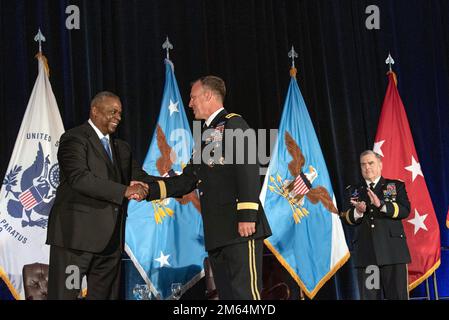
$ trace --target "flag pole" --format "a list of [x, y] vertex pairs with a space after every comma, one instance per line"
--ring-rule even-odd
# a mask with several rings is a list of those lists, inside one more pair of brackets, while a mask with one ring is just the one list
[[[291, 49], [288, 53], [288, 57], [291, 58], [291, 65], [290, 72], [290, 76], [296, 78], [297, 73], [297, 69], [295, 66], [295, 58], [298, 58], [298, 54], [295, 50], [293, 44], [291, 48]], [[305, 296], [303, 291], [301, 287], [299, 285], [299, 300], [305, 300]]]
[[166, 36], [166, 39], [162, 46], [162, 48], [166, 50], [166, 59], [169, 60], [170, 60], [169, 54], [169, 50], [173, 49], [173, 45], [170, 42], [168, 36]]
[[42, 42], [45, 42], [46, 40], [41, 31], [39, 27], [38, 32], [34, 38], [34, 42], [35, 41], [39, 43], [39, 53], [43, 54], [42, 53]]
[[292, 62], [291, 68], [290, 71], [290, 76], [296, 78], [297, 70], [295, 66], [295, 62], [294, 59], [297, 58], [298, 58], [298, 53], [294, 50], [294, 46], [292, 45], [291, 49], [288, 53], [288, 57], [291, 58]]
[[166, 49], [166, 59], [165, 59], [170, 65], [173, 72], [174, 72], [174, 65], [170, 59], [169, 52], [169, 51], [173, 49], [173, 45], [172, 44], [169, 40], [168, 36], [166, 36], [166, 40], [165, 41], [162, 45], [162, 47], [165, 51]]
[[388, 55], [388, 56], [385, 62], [385, 63], [389, 65], [389, 72], [392, 72], [392, 64], [396, 63], [395, 62], [392, 57], [390, 53], [390, 51]]
[[394, 78], [395, 85], [397, 85], [397, 79], [396, 75], [394, 71], [392, 71], [392, 66], [395, 62], [390, 53], [390, 51], [387, 58], [385, 61], [385, 63], [389, 65], [389, 72], [388, 70], [387, 75], [391, 73], [393, 76], [393, 80]]
[[47, 77], [49, 77], [49, 68], [47, 60], [45, 56], [43, 55], [42, 50], [42, 42], [46, 42], [46, 40], [40, 29], [39, 27], [38, 32], [34, 38], [34, 41], [39, 43], [39, 51], [35, 56], [38, 60], [41, 59], [44, 65]]

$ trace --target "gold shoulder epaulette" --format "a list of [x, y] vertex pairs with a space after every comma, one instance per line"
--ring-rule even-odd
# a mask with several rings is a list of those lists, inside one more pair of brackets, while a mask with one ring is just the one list
[[235, 117], [241, 117], [241, 115], [234, 113], [230, 113], [226, 115], [225, 118], [228, 119]]

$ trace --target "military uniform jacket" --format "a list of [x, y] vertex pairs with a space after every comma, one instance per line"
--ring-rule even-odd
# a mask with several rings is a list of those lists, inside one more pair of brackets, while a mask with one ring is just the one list
[[[353, 241], [353, 256], [355, 267], [364, 267], [370, 265], [386, 265], [404, 263], [409, 263], [411, 260], [402, 223], [402, 219], [408, 218], [410, 211], [410, 204], [404, 183], [398, 180], [385, 179], [381, 177], [374, 190], [379, 199], [385, 203], [386, 213], [380, 211], [381, 208], [377, 208], [371, 204], [368, 196], [366, 192], [367, 187], [365, 182], [358, 185], [348, 187], [346, 191], [345, 204], [346, 208], [342, 215], [343, 219], [347, 224], [357, 226]], [[367, 208], [362, 218], [355, 220], [354, 214], [355, 209], [350, 202], [350, 198], [360, 201], [364, 200], [367, 204]]]
[[[200, 199], [204, 230], [206, 251], [232, 244], [246, 241], [252, 239], [264, 238], [272, 234], [262, 206], [259, 202], [260, 180], [256, 149], [251, 150], [248, 143], [239, 144], [237, 140], [227, 136], [226, 129], [238, 129], [230, 131], [236, 133], [244, 133], [250, 126], [237, 114], [229, 114], [224, 110], [214, 118], [209, 127], [203, 131], [201, 148], [195, 151], [189, 163], [184, 169], [182, 175], [162, 180], [150, 185], [150, 189], [156, 190], [160, 198], [171, 197], [178, 197], [197, 188]], [[238, 232], [238, 222], [256, 222], [256, 233], [249, 237], [242, 238]], [[248, 154], [249, 148], [254, 161], [249, 161], [248, 156], [240, 157]]]

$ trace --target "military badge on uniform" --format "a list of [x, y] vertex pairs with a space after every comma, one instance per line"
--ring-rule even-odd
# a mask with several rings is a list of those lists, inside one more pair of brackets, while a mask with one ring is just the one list
[[385, 197], [395, 197], [397, 194], [396, 187], [395, 183], [388, 183], [385, 190], [383, 192]]
[[205, 139], [205, 143], [206, 145], [213, 141], [213, 136], [211, 135]]
[[357, 201], [355, 202], [359, 202], [363, 201], [368, 202], [368, 196], [366, 190], [367, 189], [363, 186], [359, 186], [361, 187], [355, 187], [350, 193], [350, 200]]
[[224, 125], [219, 125], [221, 126], [217, 126], [211, 136], [212, 136], [212, 141], [217, 142], [221, 142], [223, 139]]
[[355, 188], [351, 194], [351, 200], [358, 201], [360, 194], [358, 189], [356, 187], [356, 190]]
[[205, 140], [205, 144], [208, 144], [212, 142], [222, 142], [223, 138], [224, 126], [224, 124], [216, 126], [212, 131], [212, 129], [208, 129], [208, 131], [211, 131], [211, 133]]

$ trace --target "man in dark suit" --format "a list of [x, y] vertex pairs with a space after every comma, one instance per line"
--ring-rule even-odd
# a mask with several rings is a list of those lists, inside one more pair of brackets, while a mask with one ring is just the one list
[[357, 226], [353, 242], [354, 264], [357, 269], [359, 289], [361, 299], [368, 300], [380, 299], [383, 295], [384, 299], [404, 300], [408, 299], [407, 265], [411, 260], [402, 223], [402, 219], [408, 218], [410, 211], [410, 204], [404, 183], [398, 180], [385, 179], [381, 176], [382, 164], [380, 155], [368, 149], [360, 155], [360, 162], [362, 175], [365, 181], [358, 185], [348, 187], [345, 202], [346, 207], [342, 219], [348, 224]]
[[[148, 186], [135, 181], [153, 182], [153, 178], [149, 176], [133, 161], [129, 145], [123, 141], [112, 137], [121, 119], [122, 106], [119, 97], [109, 92], [100, 92], [91, 101], [90, 118], [87, 122], [66, 132], [61, 136], [58, 154], [60, 173], [60, 184], [57, 190], [56, 198], [49, 217], [47, 237], [47, 244], [51, 245], [50, 254], [48, 299], [76, 299], [80, 292], [81, 278], [85, 275], [87, 279], [87, 299], [117, 299], [119, 295], [120, 260], [123, 247], [126, 209], [128, 199], [141, 200], [148, 196]], [[159, 193], [157, 184], [152, 191]]]
[[[255, 141], [251, 144], [242, 138], [253, 133], [241, 116], [226, 111], [223, 107], [226, 89], [223, 80], [214, 76], [206, 76], [194, 82], [191, 89], [189, 105], [193, 110], [196, 119], [205, 120], [202, 136], [201, 147], [196, 150], [190, 162], [184, 169], [182, 175], [166, 179], [162, 183], [162, 188], [155, 183], [150, 184], [150, 191], [154, 188], [161, 190], [160, 198], [180, 196], [198, 188], [204, 225], [205, 245], [208, 252], [218, 293], [220, 299], [259, 300], [262, 287], [262, 273], [263, 239], [272, 234], [262, 207], [259, 202], [260, 184], [259, 168], [256, 157]], [[238, 136], [233, 136], [234, 131]]]

